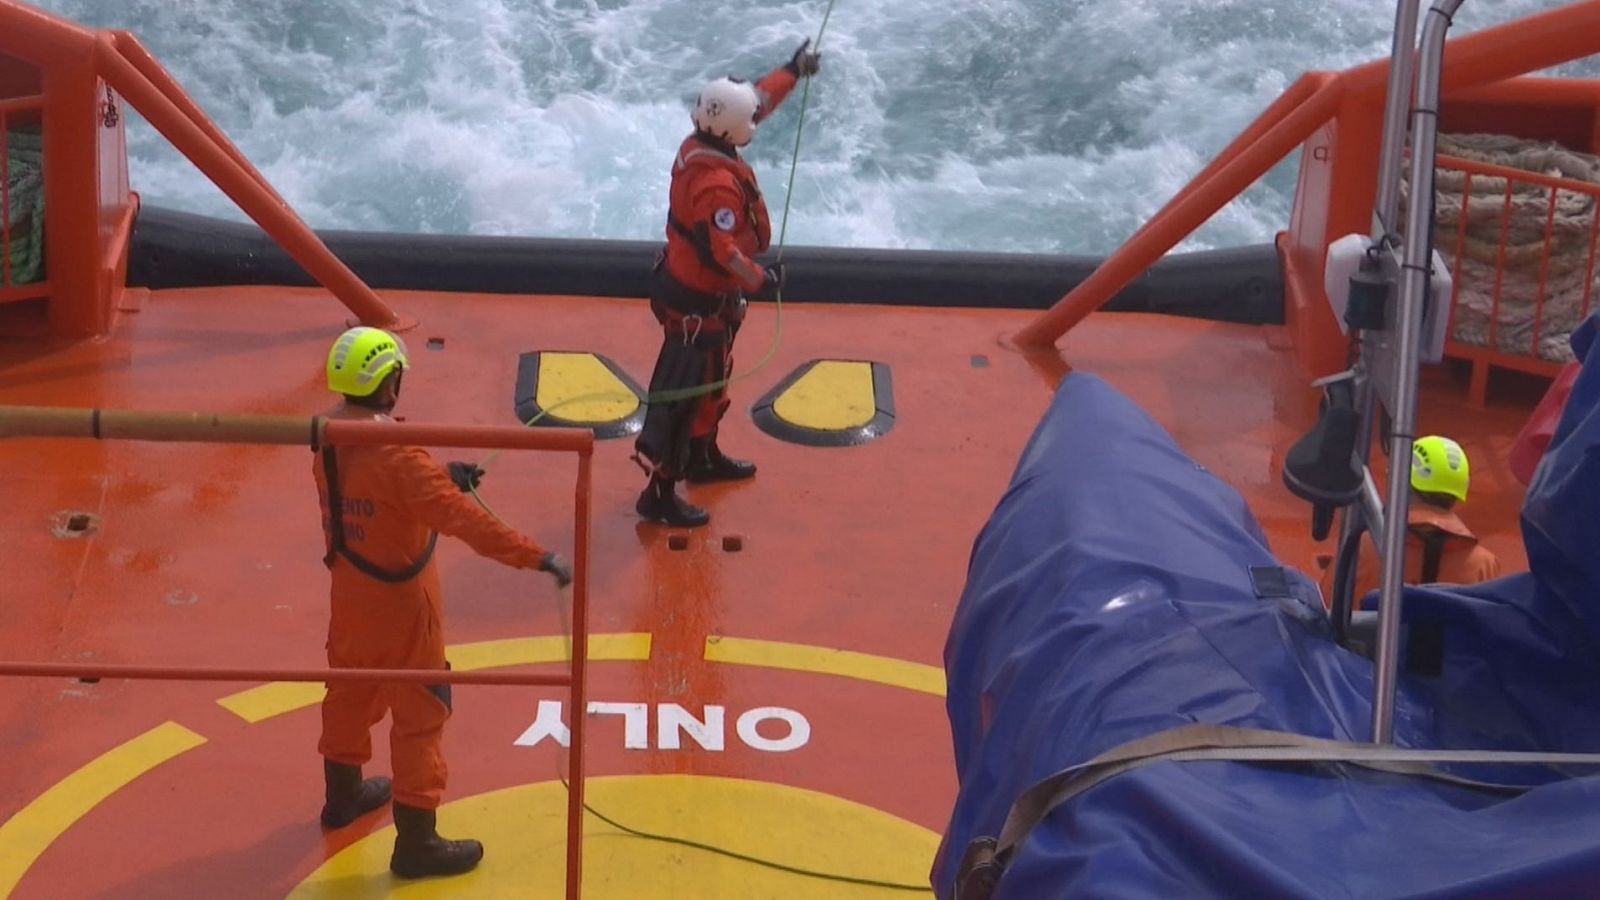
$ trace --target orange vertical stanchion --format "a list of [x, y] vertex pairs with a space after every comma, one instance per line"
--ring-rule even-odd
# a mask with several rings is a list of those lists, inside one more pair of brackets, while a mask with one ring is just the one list
[[97, 58], [103, 77], [181, 152], [205, 174], [292, 257], [360, 319], [363, 324], [393, 328], [402, 324], [398, 316], [359, 278], [345, 266], [299, 218], [285, 208], [244, 169], [127, 60], [108, 36], [100, 43]]
[[591, 472], [592, 450], [579, 452], [575, 507], [573, 605], [571, 678], [571, 716], [570, 737], [572, 745], [568, 795], [568, 839], [566, 900], [579, 900], [581, 894], [585, 782], [585, 722], [587, 715], [586, 684], [588, 653], [588, 611], [590, 566]]
[[1150, 221], [1147, 226], [1109, 257], [1084, 281], [1013, 337], [1014, 344], [1028, 349], [1049, 346], [1074, 325], [1101, 306], [1280, 161], [1295, 146], [1303, 142], [1331, 117], [1340, 99], [1342, 81], [1333, 77], [1234, 158]]
[[51, 293], [47, 314], [53, 334], [78, 339], [103, 334], [109, 330], [112, 312], [105, 302], [99, 252], [100, 215], [96, 159], [99, 121], [92, 111], [97, 100], [92, 43], [83, 56], [60, 60], [42, 69], [46, 102], [42, 120], [43, 140], [48, 155], [43, 168], [46, 256]]

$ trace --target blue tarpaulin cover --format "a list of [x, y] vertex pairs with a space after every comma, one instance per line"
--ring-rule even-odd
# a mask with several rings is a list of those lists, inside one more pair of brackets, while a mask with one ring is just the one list
[[[1373, 663], [1335, 645], [1314, 582], [1290, 568], [1286, 590], [1257, 589], [1250, 568], [1280, 566], [1240, 494], [1195, 464], [1145, 412], [1091, 374], [1071, 374], [1026, 448], [1007, 492], [975, 543], [967, 585], [947, 642], [948, 707], [961, 788], [932, 875], [939, 896], [949, 898], [962, 853], [973, 838], [997, 835], [1013, 800], [1039, 779], [1131, 740], [1194, 722], [1247, 726], [1357, 742], [1370, 738]], [[1226, 762], [1164, 762], [1117, 776], [1057, 808], [1020, 846], [1000, 883], [996, 898], [1231, 896], [1238, 897], [1600, 896], [1600, 777], [1532, 768], [1452, 767], [1458, 775], [1533, 788], [1510, 795], [1343, 766], [1268, 767]], [[1600, 753], [1600, 362], [1586, 365], [1523, 508], [1523, 524], [1532, 571], [1468, 589], [1407, 589], [1405, 622], [1443, 626], [1443, 668], [1436, 676], [1403, 674], [1394, 729], [1399, 746]], [[1591, 348], [1593, 320], [1573, 336], [1581, 360]]]

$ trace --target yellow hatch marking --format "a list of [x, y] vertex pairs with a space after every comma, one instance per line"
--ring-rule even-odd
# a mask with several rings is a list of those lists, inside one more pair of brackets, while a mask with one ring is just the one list
[[843, 431], [859, 428], [871, 422], [877, 413], [872, 364], [868, 362], [825, 360], [818, 363], [773, 401], [773, 411], [781, 419], [795, 425], [821, 431]]
[[[612, 422], [627, 418], [639, 408], [640, 401], [633, 391], [592, 353], [544, 352], [540, 353], [538, 378], [535, 401], [540, 410], [553, 410], [549, 416], [566, 421], [595, 424]], [[591, 395], [600, 395], [589, 399], [570, 401]]]

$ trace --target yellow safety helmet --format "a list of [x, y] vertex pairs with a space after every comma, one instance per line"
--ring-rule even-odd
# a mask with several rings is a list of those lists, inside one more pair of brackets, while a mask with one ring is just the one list
[[382, 329], [358, 326], [345, 331], [330, 348], [326, 366], [328, 387], [333, 392], [356, 397], [368, 397], [375, 393], [390, 373], [408, 367], [409, 361], [405, 345], [400, 338]]
[[1414, 441], [1410, 481], [1412, 487], [1419, 492], [1449, 495], [1461, 502], [1466, 502], [1469, 482], [1469, 464], [1465, 452], [1455, 440], [1431, 434]]

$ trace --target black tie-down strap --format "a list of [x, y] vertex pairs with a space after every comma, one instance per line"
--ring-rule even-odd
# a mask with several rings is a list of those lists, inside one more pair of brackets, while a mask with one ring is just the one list
[[1600, 766], [1600, 754], [1507, 752], [1472, 750], [1420, 750], [1335, 741], [1276, 731], [1194, 723], [1122, 744], [1087, 762], [1060, 770], [1033, 785], [1014, 801], [998, 837], [979, 837], [969, 843], [956, 874], [954, 900], [990, 900], [1008, 863], [1034, 827], [1055, 810], [1091, 788], [1117, 775], [1157, 762], [1200, 761], [1267, 763], [1349, 764], [1394, 774], [1421, 777], [1469, 788], [1516, 795], [1527, 791], [1527, 787], [1489, 783], [1458, 776], [1437, 768], [1438, 763]]
[[346, 545], [343, 517], [343, 498], [338, 477], [335, 447], [329, 446], [321, 450], [324, 474], [327, 485], [329, 512], [330, 516], [327, 551], [323, 561], [331, 570], [337, 557], [343, 557], [360, 572], [382, 582], [395, 584], [407, 582], [417, 577], [427, 566], [434, 552], [438, 536], [437, 532], [431, 532], [426, 546], [417, 561], [402, 571], [394, 572], [383, 568], [367, 559]]

